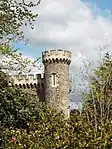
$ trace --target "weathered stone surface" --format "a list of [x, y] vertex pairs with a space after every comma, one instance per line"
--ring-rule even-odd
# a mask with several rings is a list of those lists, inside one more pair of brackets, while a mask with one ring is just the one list
[[[42, 53], [42, 59], [44, 66], [44, 77], [41, 76], [41, 74], [34, 75], [32, 74], [28, 75], [14, 76], [10, 77], [13, 79], [14, 83], [14, 85], [18, 87], [23, 88], [26, 90], [28, 89], [28, 91], [31, 89], [36, 90], [38, 96], [41, 101], [45, 101], [52, 107], [58, 109], [56, 110], [61, 110], [66, 114], [64, 115], [69, 115], [69, 110], [70, 112], [69, 105], [69, 100], [68, 95], [70, 87], [69, 72], [69, 66], [71, 62], [71, 53], [70, 51], [56, 50], [52, 50], [50, 51], [46, 51]], [[53, 82], [52, 75], [55, 74], [56, 76], [56, 84], [54, 87], [52, 84], [52, 80]]]
[[[65, 60], [65, 57], [61, 59], [61, 57], [58, 58], [58, 55], [56, 55], [56, 59], [53, 59], [53, 55], [51, 60], [51, 58], [48, 59], [43, 61], [44, 63], [45, 69], [44, 67], [45, 75], [45, 99], [46, 99], [48, 104], [52, 107], [54, 108], [54, 107], [58, 110], [63, 110], [63, 112], [67, 115], [69, 115], [69, 100], [68, 96], [69, 90], [69, 65], [71, 61], [70, 60], [70, 56], [68, 59], [67, 55]], [[52, 86], [52, 78], [51, 78], [53, 73], [57, 74], [56, 75], [56, 86]], [[48, 56], [50, 57], [50, 55]]]

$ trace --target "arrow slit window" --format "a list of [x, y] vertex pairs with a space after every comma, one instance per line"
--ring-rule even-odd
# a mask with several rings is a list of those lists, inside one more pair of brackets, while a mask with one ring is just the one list
[[56, 79], [56, 73], [52, 73], [52, 87], [56, 87], [56, 81], [57, 77]]

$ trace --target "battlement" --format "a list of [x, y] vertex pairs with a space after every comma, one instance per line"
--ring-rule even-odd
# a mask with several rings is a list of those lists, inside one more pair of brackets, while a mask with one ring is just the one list
[[54, 50], [46, 51], [42, 53], [42, 57], [43, 63], [45, 63], [49, 61], [52, 62], [57, 62], [55, 61], [59, 62], [62, 61], [67, 63], [70, 64], [71, 62], [71, 55], [72, 55], [70, 51], [60, 50], [61, 49], [57, 50]]
[[10, 76], [10, 79], [14, 82], [10, 84], [14, 87], [20, 88], [23, 90], [24, 88], [24, 91], [32, 94], [33, 92], [37, 94], [35, 95], [38, 96], [39, 100], [43, 102], [46, 101], [46, 105], [47, 104], [51, 107], [56, 108], [57, 112], [58, 111], [60, 110], [64, 112], [66, 116], [69, 116], [69, 100], [68, 95], [71, 89], [71, 83], [69, 79], [69, 65], [71, 62], [71, 55], [72, 55], [70, 51], [68, 51], [57, 49], [59, 50], [54, 50], [46, 51], [42, 53], [42, 59], [44, 66], [44, 75], [42, 74], [36, 74], [18, 75]]
[[10, 76], [10, 77], [14, 84], [18, 85], [21, 84], [36, 84], [44, 81], [44, 75], [40, 74], [29, 74], [27, 75], [21, 75], [17, 76], [19, 75]]

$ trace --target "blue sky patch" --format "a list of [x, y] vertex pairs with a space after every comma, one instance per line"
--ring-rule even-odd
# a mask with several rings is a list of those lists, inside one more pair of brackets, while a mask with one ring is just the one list
[[17, 48], [19, 48], [20, 52], [22, 52], [23, 55], [29, 57], [30, 58], [34, 58], [35, 60], [39, 58], [41, 55], [41, 54], [45, 49], [46, 48], [34, 46], [29, 44], [26, 45], [22, 42], [18, 42], [20, 43], [16, 43], [13, 45]]
[[[20, 52], [22, 52], [22, 54], [31, 58], [38, 59], [41, 55], [42, 52], [45, 51], [46, 47], [35, 46], [30, 44], [26, 45], [23, 45], [25, 44], [21, 42], [19, 43], [14, 44], [15, 47], [20, 49]], [[82, 0], [83, 2], [87, 2], [93, 4], [93, 6], [95, 6], [101, 10], [100, 15], [107, 17], [109, 16], [109, 14], [108, 9], [111, 13], [112, 9], [112, 0]], [[96, 12], [92, 12], [97, 16], [98, 13]], [[105, 11], [106, 10], [108, 11]]]
[[107, 9], [111, 11], [112, 11], [112, 0], [81, 0], [84, 2], [92, 3], [96, 5], [96, 6], [102, 10], [106, 10]]

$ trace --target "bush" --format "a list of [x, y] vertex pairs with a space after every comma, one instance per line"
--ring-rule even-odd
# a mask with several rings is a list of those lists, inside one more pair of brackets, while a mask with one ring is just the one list
[[111, 73], [112, 64], [110, 60], [106, 56], [106, 59], [101, 67], [95, 71], [95, 75], [91, 77], [91, 81], [89, 93], [85, 94], [85, 103], [83, 107], [82, 111], [74, 110], [71, 112], [70, 119], [66, 120], [63, 114], [55, 111], [54, 109], [51, 109], [44, 104], [39, 102], [36, 98], [17, 89], [9, 87], [6, 77], [3, 80], [1, 74], [1, 81], [4, 80], [4, 83], [1, 82], [0, 98], [1, 102], [0, 113], [1, 126], [3, 127], [3, 148], [22, 149], [26, 148], [27, 149], [110, 149], [112, 146], [112, 105], [111, 98], [112, 100], [111, 83], [112, 78]]
[[4, 140], [5, 148], [11, 147], [15, 149], [15, 148], [22, 149], [26, 148], [39, 149], [50, 149], [48, 148], [60, 149], [64, 148], [67, 149], [71, 147], [70, 140], [70, 135], [69, 126], [68, 124], [64, 119], [61, 113], [56, 114], [56, 111], [47, 110], [46, 112], [40, 112], [40, 116], [38, 120], [39, 121], [32, 120], [32, 121], [29, 125], [29, 132], [25, 131], [27, 130], [19, 129], [13, 130], [7, 129], [4, 136], [5, 136]]

